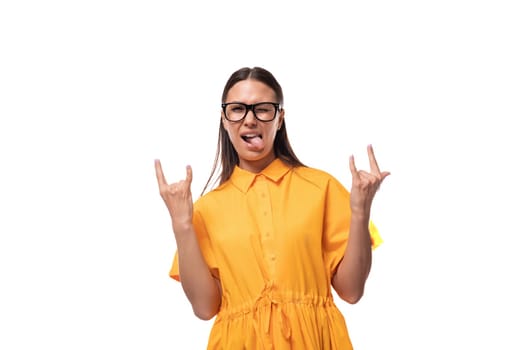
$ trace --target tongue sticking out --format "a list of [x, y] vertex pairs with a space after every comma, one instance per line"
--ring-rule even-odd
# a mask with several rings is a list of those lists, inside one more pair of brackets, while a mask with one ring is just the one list
[[263, 142], [261, 137], [260, 136], [257, 136], [248, 138], [245, 139], [248, 144], [250, 149], [257, 150], [262, 150], [263, 148]]

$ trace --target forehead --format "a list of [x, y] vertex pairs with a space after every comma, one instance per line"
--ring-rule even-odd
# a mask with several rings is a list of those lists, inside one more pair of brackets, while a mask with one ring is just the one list
[[242, 102], [249, 104], [265, 101], [267, 102], [271, 102], [275, 100], [275, 93], [272, 88], [265, 84], [259, 81], [255, 80], [244, 80], [236, 83], [228, 92], [227, 97], [227, 101], [231, 101]]

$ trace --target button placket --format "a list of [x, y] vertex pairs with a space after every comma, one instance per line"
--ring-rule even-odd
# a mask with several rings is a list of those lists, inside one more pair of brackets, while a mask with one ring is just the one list
[[277, 258], [275, 248], [275, 244], [273, 236], [273, 220], [271, 203], [269, 193], [268, 181], [265, 176], [261, 176], [257, 179], [255, 189], [259, 205], [258, 218], [261, 237], [261, 243], [263, 250], [264, 257], [268, 264], [270, 272], [274, 272], [274, 264]]

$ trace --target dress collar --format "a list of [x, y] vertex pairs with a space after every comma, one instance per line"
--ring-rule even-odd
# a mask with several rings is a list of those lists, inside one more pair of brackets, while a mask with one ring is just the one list
[[243, 192], [246, 193], [250, 187], [257, 176], [262, 175], [271, 180], [277, 182], [292, 168], [277, 157], [264, 169], [259, 173], [253, 173], [240, 168], [239, 166], [235, 166], [234, 170], [230, 178], [231, 183], [238, 188]]

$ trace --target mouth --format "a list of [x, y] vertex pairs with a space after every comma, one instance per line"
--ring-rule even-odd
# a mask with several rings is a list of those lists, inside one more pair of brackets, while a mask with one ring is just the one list
[[256, 139], [262, 140], [262, 135], [260, 134], [246, 134], [241, 136], [241, 138], [246, 142], [251, 143], [253, 141], [257, 141]]
[[262, 134], [252, 133], [248, 134], [241, 135], [241, 137], [246, 144], [247, 144], [250, 149], [259, 151], [263, 149], [264, 147], [263, 141]]

